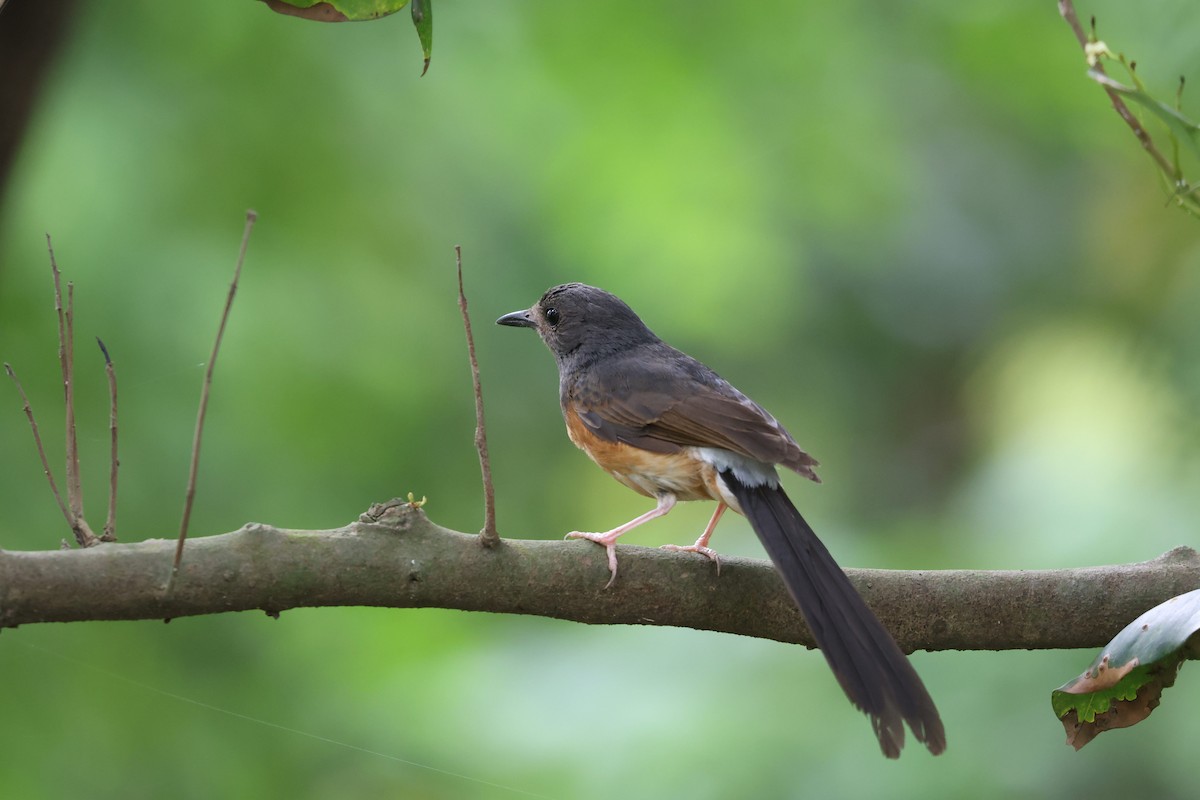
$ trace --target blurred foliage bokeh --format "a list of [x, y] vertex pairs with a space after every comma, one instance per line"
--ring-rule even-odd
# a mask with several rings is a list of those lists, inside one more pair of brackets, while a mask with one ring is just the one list
[[[558, 414], [554, 364], [534, 335], [489, 325], [556, 283], [578, 279], [619, 293], [665, 338], [707, 362], [766, 406], [822, 461], [823, 487], [784, 481], [844, 566], [1043, 569], [1142, 560], [1198, 540], [1200, 509], [1200, 222], [1171, 207], [1149, 161], [1086, 72], [1081, 51], [1052, 3], [935, 3], [441, 2], [428, 76], [406, 13], [374, 23], [320, 25], [272, 14], [261, 2], [180, 3], [82, 2], [0, 203], [0, 358], [17, 367], [59, 466], [61, 399], [45, 231], [76, 294], [79, 414], [88, 518], [102, 523], [107, 471], [107, 394], [96, 334], [114, 355], [122, 398], [120, 539], [173, 537], [178, 525], [200, 382], [249, 206], [261, 215], [215, 375], [192, 535], [225, 532], [253, 520], [300, 528], [340, 527], [375, 501], [415, 491], [437, 523], [477, 531], [482, 517], [470, 379], [455, 296], [452, 245], [462, 244], [484, 384], [502, 535], [553, 538], [570, 529], [603, 530], [648, 508], [569, 445]], [[682, 630], [594, 627], [478, 614], [345, 608], [146, 622], [27, 627], [0, 635], [4, 730], [0, 782], [6, 797], [668, 797], [1193, 796], [1196, 687], [1187, 670], [1150, 721], [1072, 752], [1050, 710], [1049, 691], [1090, 663], [1094, 652], [919, 653], [913, 658], [945, 716], [950, 750], [936, 761], [914, 746], [895, 764], [881, 758], [866, 719], [849, 707], [818, 654], [774, 643]], [[1200, 5], [1188, 0], [1139, 5], [1107, 0], [1078, 6], [1165, 97], [1183, 74], [1200, 87]], [[44, 482], [15, 390], [0, 386], [0, 548], [45, 549], [70, 536]], [[712, 508], [692, 503], [630, 537], [631, 543], [691, 542]], [[761, 555], [745, 521], [728, 516], [715, 541], [723, 552]]]

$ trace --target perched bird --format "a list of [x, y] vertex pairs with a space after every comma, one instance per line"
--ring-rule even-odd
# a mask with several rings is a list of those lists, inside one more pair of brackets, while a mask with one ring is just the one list
[[605, 291], [578, 282], [550, 288], [533, 307], [501, 316], [497, 324], [535, 329], [558, 361], [561, 406], [570, 440], [623, 485], [657, 501], [655, 509], [604, 533], [571, 532], [567, 537], [588, 539], [606, 547], [611, 585], [617, 574], [615, 543], [620, 536], [645, 522], [667, 514], [678, 500], [716, 500], [717, 508], [696, 544], [672, 549], [696, 552], [717, 560], [708, 540], [727, 507], [746, 516], [787, 586], [836, 677], [851, 702], [870, 717], [884, 755], [898, 758], [905, 739], [904, 720], [934, 755], [945, 749], [945, 731], [936, 707], [913, 667], [782, 489], [774, 466], [783, 465], [816, 482], [816, 462], [769, 413], [703, 364], [660, 340], [621, 299]]

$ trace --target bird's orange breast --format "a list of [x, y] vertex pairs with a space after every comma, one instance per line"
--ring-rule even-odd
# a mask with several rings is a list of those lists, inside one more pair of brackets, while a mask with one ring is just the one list
[[662, 492], [670, 492], [680, 500], [723, 500], [716, 485], [716, 474], [713, 466], [692, 455], [691, 448], [684, 448], [674, 453], [661, 453], [645, 450], [625, 443], [609, 441], [601, 438], [581, 420], [574, 410], [568, 410], [565, 415], [567, 431], [572, 442], [583, 451], [598, 465], [624, 485], [645, 496], [653, 497]]

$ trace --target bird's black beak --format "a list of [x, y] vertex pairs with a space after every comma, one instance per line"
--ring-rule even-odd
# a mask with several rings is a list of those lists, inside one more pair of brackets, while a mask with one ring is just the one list
[[506, 326], [519, 327], [536, 328], [532, 313], [530, 309], [510, 313], [503, 316], [496, 320], [497, 324]]

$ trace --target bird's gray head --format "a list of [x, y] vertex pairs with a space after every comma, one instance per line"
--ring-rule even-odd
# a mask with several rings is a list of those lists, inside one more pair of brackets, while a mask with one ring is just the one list
[[601, 289], [579, 283], [569, 283], [550, 288], [533, 307], [508, 314], [496, 320], [499, 325], [534, 328], [561, 364], [565, 360], [588, 359], [657, 339], [628, 305], [614, 295]]

